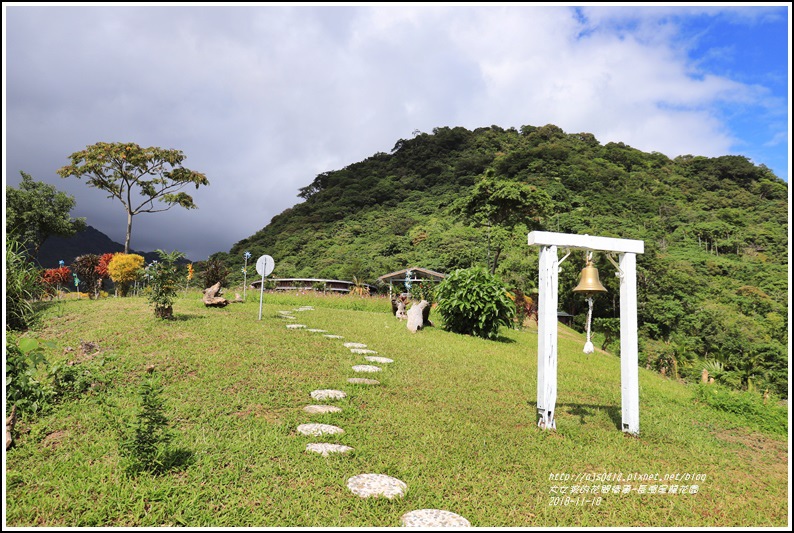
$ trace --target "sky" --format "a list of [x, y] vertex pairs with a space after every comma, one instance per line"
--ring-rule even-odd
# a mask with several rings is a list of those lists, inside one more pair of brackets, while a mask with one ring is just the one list
[[302, 201], [296, 194], [320, 173], [338, 170], [380, 152], [390, 153], [398, 141], [438, 127], [510, 127], [556, 125], [568, 133], [589, 132], [601, 143], [621, 142], [643, 151], [702, 156], [743, 155], [788, 182], [791, 164], [790, 109], [791, 4], [642, 4], [626, 5], [513, 3], [501, 4], [288, 4], [252, 3], [67, 5], [3, 2], [3, 185], [18, 186], [22, 171], [76, 198], [73, 214], [123, 245], [126, 227], [124, 206], [76, 177], [59, 178], [57, 169], [68, 164], [70, 155], [98, 142], [128, 142], [183, 151], [185, 167], [206, 174], [210, 186], [188, 189], [199, 209], [173, 208], [165, 212], [137, 215], [133, 220], [131, 248], [138, 251], [179, 250], [197, 262], [263, 229], [274, 216]]

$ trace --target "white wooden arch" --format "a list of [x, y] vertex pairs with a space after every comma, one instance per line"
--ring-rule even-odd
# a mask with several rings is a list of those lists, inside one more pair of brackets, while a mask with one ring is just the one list
[[[528, 245], [539, 246], [538, 357], [538, 372], [537, 405], [539, 417], [538, 427], [549, 429], [557, 429], [554, 416], [557, 392], [557, 318], [559, 265], [568, 255], [558, 260], [558, 249], [595, 251], [606, 252], [609, 259], [617, 267], [620, 280], [620, 314], [622, 431], [639, 435], [639, 407], [636, 256], [644, 252], [644, 241], [593, 236], [534, 231], [528, 234]], [[617, 254], [619, 259], [616, 264], [610, 254]]]

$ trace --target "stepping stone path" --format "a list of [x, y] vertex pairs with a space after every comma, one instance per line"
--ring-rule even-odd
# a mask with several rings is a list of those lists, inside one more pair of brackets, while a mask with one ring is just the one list
[[399, 479], [389, 476], [381, 474], [361, 474], [348, 479], [347, 486], [354, 494], [363, 498], [373, 497], [377, 498], [382, 496], [390, 499], [403, 496], [407, 490], [407, 485]]
[[379, 372], [383, 370], [379, 367], [371, 365], [357, 365], [352, 367], [352, 369], [356, 372]]
[[364, 359], [370, 362], [383, 363], [390, 363], [394, 362], [392, 359], [383, 357], [375, 356], [368, 356]]
[[327, 400], [341, 399], [346, 397], [346, 393], [339, 390], [325, 389], [315, 390], [310, 393], [311, 397], [318, 401]]
[[343, 454], [353, 450], [353, 448], [346, 446], [337, 444], [323, 443], [311, 443], [306, 446], [307, 451], [312, 451], [320, 454], [325, 457], [332, 453], [336, 453]]
[[310, 414], [324, 414], [340, 412], [343, 410], [339, 407], [330, 405], [307, 405], [303, 410]]
[[[348, 479], [347, 486], [351, 492], [362, 498], [372, 498], [384, 497], [388, 499], [404, 496], [408, 486], [397, 478], [380, 474], [361, 474]], [[403, 527], [470, 527], [469, 521], [463, 517], [449, 511], [434, 509], [421, 509], [406, 513], [399, 519]], [[319, 436], [326, 434], [341, 434], [345, 431], [339, 427], [327, 424], [308, 423], [299, 425], [296, 430], [303, 435]], [[306, 450], [327, 457], [331, 454], [345, 454], [354, 449], [350, 447], [331, 443], [308, 443]], [[310, 392], [311, 397], [319, 401], [341, 399], [347, 397], [344, 391], [329, 389], [321, 389]], [[340, 412], [341, 408], [329, 405], [307, 405], [303, 410], [310, 414], [324, 414]], [[343, 345], [355, 354], [377, 354], [377, 351], [367, 349], [367, 344], [347, 342]], [[381, 372], [382, 368], [371, 365], [356, 365], [351, 368], [356, 372]], [[364, 378], [348, 378], [350, 384], [379, 385], [380, 381]], [[385, 357], [367, 356], [366, 361], [380, 363], [393, 363], [393, 360]], [[278, 311], [283, 318], [295, 319], [289, 311]], [[307, 328], [302, 324], [288, 324], [286, 328], [293, 329]], [[330, 339], [343, 339], [341, 335], [325, 334], [323, 336]], [[304, 306], [293, 311], [313, 311], [313, 307]], [[326, 334], [325, 330], [312, 328], [307, 331]]]
[[354, 384], [377, 385], [381, 384], [380, 383], [379, 381], [373, 379], [363, 378], [348, 378], [347, 382]]
[[400, 520], [402, 526], [407, 527], [470, 527], [471, 525], [469, 521], [463, 517], [454, 513], [448, 511], [435, 509], [422, 509], [409, 512], [403, 515]]
[[325, 434], [340, 434], [344, 433], [344, 429], [328, 424], [322, 424], [311, 423], [307, 424], [302, 424], [297, 427], [297, 431], [305, 435], [319, 436]]

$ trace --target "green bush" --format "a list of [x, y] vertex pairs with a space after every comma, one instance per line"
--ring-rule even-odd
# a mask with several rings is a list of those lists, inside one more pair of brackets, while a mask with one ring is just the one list
[[162, 318], [173, 318], [172, 306], [182, 285], [185, 274], [178, 268], [177, 261], [185, 256], [182, 252], [176, 251], [168, 253], [158, 249], [160, 260], [152, 263], [149, 267], [150, 286], [151, 290], [147, 295], [149, 303], [154, 305], [155, 316]]
[[5, 279], [6, 295], [5, 299], [6, 307], [6, 329], [17, 331], [23, 331], [29, 329], [35, 321], [37, 316], [32, 301], [40, 296], [43, 290], [39, 273], [35, 266], [30, 262], [24, 245], [12, 234], [8, 234], [6, 241], [6, 264]]
[[514, 302], [509, 297], [507, 287], [496, 277], [482, 267], [456, 270], [447, 276], [437, 287], [436, 296], [438, 303], [438, 310], [444, 321], [444, 328], [450, 331], [492, 339], [497, 338], [500, 325], [511, 327], [516, 310]]
[[716, 384], [696, 384], [695, 389], [695, 400], [704, 403], [715, 409], [740, 417], [744, 423], [760, 430], [780, 434], [786, 434], [788, 430], [788, 414], [786, 406], [777, 405], [773, 400], [765, 404], [761, 395], [755, 392], [747, 391], [740, 392], [728, 389]]
[[6, 415], [10, 413], [11, 408], [15, 405], [19, 414], [34, 414], [43, 410], [50, 401], [52, 391], [45, 387], [35, 377], [37, 366], [47, 363], [44, 357], [44, 347], [51, 343], [44, 344], [35, 339], [27, 338], [18, 339], [15, 335], [9, 334], [6, 340], [6, 364], [5, 368], [6, 382]]

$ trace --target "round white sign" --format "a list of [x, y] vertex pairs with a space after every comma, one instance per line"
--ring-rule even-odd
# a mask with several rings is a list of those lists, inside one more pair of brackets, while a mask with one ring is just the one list
[[256, 270], [258, 274], [262, 276], [266, 276], [270, 274], [274, 269], [275, 264], [273, 258], [268, 255], [262, 255], [257, 261], [256, 266]]

